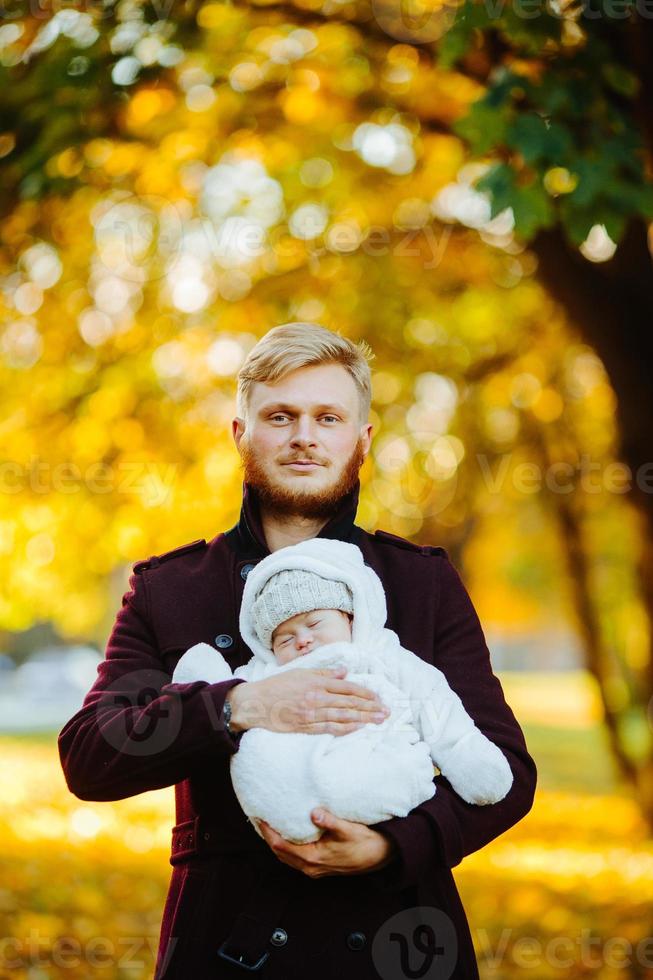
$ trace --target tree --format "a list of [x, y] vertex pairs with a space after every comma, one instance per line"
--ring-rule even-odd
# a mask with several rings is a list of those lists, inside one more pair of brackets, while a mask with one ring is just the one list
[[[514, 4], [495, 17], [488, 6], [467, 1], [439, 49], [446, 64], [472, 65], [475, 76], [483, 75], [487, 91], [456, 128], [476, 154], [490, 155], [496, 160], [476, 186], [490, 191], [493, 214], [510, 205], [518, 228], [538, 258], [538, 277], [603, 360], [617, 399], [621, 454], [631, 470], [633, 501], [643, 517], [643, 538], [639, 561], [641, 589], [649, 615], [649, 649], [653, 651], [653, 441], [649, 420], [653, 415], [653, 333], [653, 274], [648, 223], [653, 216], [653, 113], [653, 28], [649, 11], [636, 4], [563, 5], [538, 9], [536, 17], [525, 20], [525, 4]], [[584, 583], [587, 579], [581, 535], [571, 507], [558, 500], [569, 543], [570, 570], [579, 590], [577, 601], [590, 658], [600, 679], [608, 664]], [[625, 748], [623, 734], [607, 706], [613, 745], [623, 770], [638, 789], [648, 814], [653, 816], [653, 769], [650, 758], [632, 760]], [[653, 656], [649, 655], [647, 672], [630, 687], [630, 712], [647, 718], [653, 686]], [[608, 251], [593, 251], [587, 238], [600, 227]]]

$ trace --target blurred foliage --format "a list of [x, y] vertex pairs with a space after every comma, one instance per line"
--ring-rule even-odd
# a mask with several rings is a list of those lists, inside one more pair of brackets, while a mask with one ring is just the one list
[[651, 53], [648, 20], [635, 2], [625, 2], [617, 12], [611, 0], [600, 0], [590, 8], [582, 3], [541, 4], [509, 3], [499, 8], [473, 0], [463, 0], [452, 26], [442, 40], [438, 62], [443, 65], [463, 64], [472, 51], [491, 62], [486, 92], [454, 128], [480, 156], [494, 155], [499, 158], [476, 185], [491, 192], [493, 214], [512, 206], [517, 230], [529, 238], [540, 228], [560, 223], [573, 243], [581, 246], [594, 226], [603, 226], [611, 240], [618, 243], [631, 216], [653, 219], [649, 104], [646, 86]]
[[[484, 164], [477, 189], [489, 192], [493, 216], [510, 208], [518, 235], [528, 237], [559, 222], [573, 243], [580, 246], [597, 226], [618, 243], [630, 217], [653, 218], [653, 187], [650, 182], [651, 129], [649, 120], [651, 36], [647, 17], [636, 0], [598, 0], [597, 4], [528, 2], [490, 3], [479, 0], [436, 0], [426, 3], [364, 0], [334, 7], [319, 0], [232, 4], [166, 0], [107, 0], [97, 4], [40, 5], [35, 11], [11, 14], [0, 35], [0, 86], [5, 90], [5, 131], [0, 138], [0, 155], [5, 158], [2, 202], [11, 209], [16, 193], [29, 200], [85, 181], [88, 162], [79, 149], [91, 139], [123, 133], [132, 90], [159, 87], [159, 101], [145, 98], [127, 130], [142, 136], [138, 124], [163, 113], [189, 63], [204, 65], [190, 102], [195, 111], [207, 112], [224, 83], [222, 121], [244, 100], [260, 131], [286, 117], [305, 127], [334, 125], [349, 102], [348, 118], [369, 118], [383, 108], [408, 115], [424, 140], [432, 132], [457, 133]], [[393, 172], [407, 174], [413, 169], [405, 165]]]
[[[534, 621], [558, 580], [561, 555], [535, 433], [580, 473], [585, 455], [605, 469], [615, 454], [614, 397], [600, 363], [531, 278], [536, 264], [515, 232], [511, 208], [492, 218], [490, 200], [473, 186], [488, 167], [466, 162], [464, 144], [450, 129], [483, 93], [481, 82], [437, 63], [424, 51], [377, 31], [305, 11], [216, 4], [176, 7], [168, 19], [151, 5], [125, 1], [101, 9], [15, 18], [0, 29], [9, 113], [3, 188], [19, 192], [1, 231], [0, 437], [2, 444], [0, 551], [11, 567], [0, 596], [0, 625], [15, 630], [49, 617], [65, 635], [104, 635], [124, 583], [124, 564], [233, 524], [239, 506], [239, 461], [227, 431], [233, 411], [234, 375], [248, 349], [269, 326], [287, 319], [316, 319], [374, 346], [374, 460], [364, 468], [360, 523], [447, 544], [455, 559], [469, 546], [485, 619], [517, 628]], [[623, 496], [604, 488], [591, 496], [576, 485], [604, 567], [621, 584], [596, 594], [612, 624], [615, 605], [635, 611], [615, 640], [641, 659], [644, 630], [630, 571], [638, 531]], [[524, 463], [540, 466], [540, 486], [526, 489], [520, 475]], [[557, 616], [572, 615], [562, 594]]]
[[[538, 765], [539, 779], [534, 808], [522, 822], [459, 864], [454, 873], [468, 915], [482, 979], [522, 977], [527, 967], [538, 980], [554, 980], [568, 958], [564, 976], [646, 977], [646, 947], [637, 958], [636, 947], [650, 934], [650, 909], [653, 898], [653, 848], [637, 808], [611, 766], [599, 722], [594, 686], [587, 674], [546, 675], [525, 680], [519, 673], [500, 677], [507, 698], [523, 725], [529, 747]], [[172, 791], [164, 790], [113, 803], [82, 803], [67, 792], [52, 741], [3, 738], [0, 743], [0, 774], [4, 789], [0, 829], [6, 845], [0, 864], [0, 930], [5, 940], [0, 969], [19, 980], [102, 977], [151, 977], [168, 879], [169, 830], [174, 820]], [[631, 967], [622, 965], [630, 954]]]

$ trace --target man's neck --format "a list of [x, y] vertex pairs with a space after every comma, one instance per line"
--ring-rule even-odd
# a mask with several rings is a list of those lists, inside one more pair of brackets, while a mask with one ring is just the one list
[[299, 515], [277, 516], [261, 508], [261, 524], [269, 550], [273, 552], [280, 549], [317, 536], [328, 521], [322, 519], [314, 519], [303, 517]]
[[243, 488], [243, 500], [240, 517], [237, 527], [233, 529], [238, 539], [238, 547], [244, 547], [248, 554], [272, 552], [284, 547], [324, 534], [329, 537], [350, 540], [353, 530], [360, 486], [358, 481], [350, 492], [338, 501], [333, 501], [333, 512], [327, 516], [319, 512], [309, 515], [305, 513], [286, 513], [266, 504], [252, 485], [244, 481]]

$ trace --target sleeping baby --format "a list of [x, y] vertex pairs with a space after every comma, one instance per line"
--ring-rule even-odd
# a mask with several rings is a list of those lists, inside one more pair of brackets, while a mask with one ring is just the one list
[[377, 693], [390, 712], [381, 724], [372, 722], [344, 735], [275, 732], [259, 726], [247, 729], [230, 761], [231, 782], [242, 809], [260, 835], [258, 821], [262, 819], [288, 840], [298, 844], [317, 840], [324, 832], [311, 821], [311, 811], [320, 805], [341, 818], [371, 825], [408, 812], [435, 795], [434, 763], [465, 802], [481, 805], [498, 802], [508, 793], [514, 777], [502, 751], [478, 729], [441, 671], [401, 646], [397, 634], [384, 626], [387, 614], [383, 585], [355, 545], [333, 539], [313, 538], [271, 553], [251, 570], [246, 580], [239, 620], [241, 633], [254, 657], [233, 672], [220, 653], [206, 643], [195, 645], [182, 656], [173, 673], [172, 683], [219, 682], [235, 677], [254, 682], [288, 669], [346, 667], [347, 679]]

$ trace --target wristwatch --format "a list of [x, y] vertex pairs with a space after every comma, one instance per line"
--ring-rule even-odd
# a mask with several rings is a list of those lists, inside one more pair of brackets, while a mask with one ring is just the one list
[[228, 698], [225, 698], [223, 708], [225, 729], [230, 735], [234, 735], [230, 728], [231, 715], [232, 711], [231, 704]]
[[233, 732], [230, 727], [232, 708], [231, 704], [228, 698], [225, 698], [223, 708], [223, 712], [225, 731], [235, 740], [238, 742], [243, 732]]

